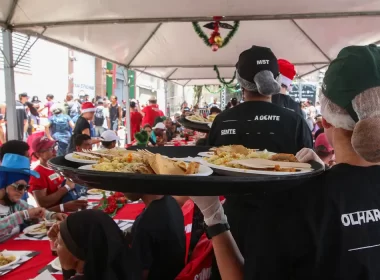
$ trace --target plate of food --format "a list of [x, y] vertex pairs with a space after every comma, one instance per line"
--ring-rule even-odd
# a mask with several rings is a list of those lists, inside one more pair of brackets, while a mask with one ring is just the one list
[[202, 157], [210, 157], [216, 154], [212, 151], [208, 151], [206, 152], [199, 152], [198, 155]]
[[312, 172], [313, 170], [310, 164], [306, 163], [300, 163], [294, 155], [281, 153], [277, 154], [265, 150], [261, 151], [246, 148], [240, 145], [233, 145], [229, 146], [224, 146], [214, 150], [214, 155], [202, 159], [201, 163], [210, 167], [218, 174], [232, 176], [247, 176], [256, 175], [277, 176], [281, 175], [284, 176]]
[[194, 114], [196, 115], [186, 116], [186, 118], [187, 120], [193, 122], [203, 124], [208, 124], [213, 122], [208, 119], [209, 118], [204, 118], [203, 116], [199, 115], [198, 115]]
[[[104, 194], [102, 193], [106, 191], [99, 189], [92, 188], [94, 189], [89, 189], [87, 192], [87, 194], [94, 195], [101, 195]], [[85, 166], [79, 167], [81, 169], [85, 169], [86, 168], [82, 168]], [[87, 166], [93, 166], [91, 165], [84, 165]]]
[[212, 169], [206, 166], [202, 165], [197, 161], [190, 161], [188, 160], [184, 161], [176, 159], [171, 159], [162, 155], [145, 152], [140, 153], [142, 154], [132, 154], [127, 157], [114, 158], [113, 160], [103, 159], [96, 164], [86, 165], [78, 168], [84, 170], [127, 173], [145, 174], [168, 175], [206, 176], [212, 175]]
[[51, 263], [51, 267], [56, 270], [58, 271], [62, 271], [62, 268], [58, 257]]
[[38, 235], [47, 234], [47, 230], [45, 222], [40, 222], [42, 223], [32, 225], [24, 229], [23, 232], [25, 234], [34, 235]]
[[65, 159], [73, 162], [90, 164], [93, 163], [97, 163], [98, 161], [101, 157], [93, 155], [88, 153], [80, 152], [75, 152], [65, 155]]
[[19, 261], [20, 257], [9, 251], [4, 250], [3, 252], [0, 252], [0, 270], [3, 270], [8, 268]]

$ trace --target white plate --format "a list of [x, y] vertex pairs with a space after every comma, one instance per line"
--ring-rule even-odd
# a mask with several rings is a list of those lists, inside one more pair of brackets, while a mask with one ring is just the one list
[[202, 159], [200, 164], [210, 167], [215, 170], [215, 172], [222, 175], [233, 176], [253, 176], [257, 175], [276, 176], [280, 175], [283, 176], [287, 176], [297, 174], [301, 174], [313, 172], [315, 170], [306, 170], [295, 172], [284, 172], [268, 171], [252, 170], [235, 168], [218, 165], [213, 164], [209, 163], [205, 160]]
[[0, 265], [0, 270], [3, 270], [18, 262], [20, 260], [20, 256], [14, 254], [14, 253], [6, 251], [2, 251], [4, 252], [1, 252], [5, 257], [14, 256], [16, 259], [13, 261], [5, 265], [1, 266]]
[[82, 163], [93, 164], [98, 162], [98, 160], [90, 160], [74, 158], [72, 153], [65, 155], [65, 159], [73, 162]]
[[202, 124], [212, 124], [212, 122], [204, 122], [190, 119], [188, 115], [186, 118], [186, 119], [191, 122]]
[[32, 225], [28, 227], [23, 230], [23, 233], [31, 235], [40, 235], [47, 234], [47, 231], [43, 232], [42, 231], [40, 232], [33, 232], [34, 229], [42, 225], [41, 224], [41, 223], [33, 225]]
[[62, 271], [62, 269], [58, 256], [51, 264], [52, 268], [56, 269], [54, 270]]
[[[95, 189], [97, 190], [93, 189], [91, 189], [87, 191], [88, 194], [93, 195], [102, 195], [104, 191], [105, 190]], [[78, 169], [82, 169], [84, 168], [80, 168]], [[99, 191], [101, 192], [96, 192]], [[90, 166], [92, 166], [91, 164]]]
[[201, 152], [197, 154], [202, 157], [210, 157], [216, 154], [213, 152]]
[[[213, 172], [213, 170], [209, 167], [201, 164], [199, 167], [199, 172], [197, 174], [193, 174], [187, 175], [185, 176], [208, 176], [212, 174]], [[78, 169], [94, 171], [98, 171], [94, 169], [93, 170], [93, 165], [86, 165], [78, 168]], [[102, 172], [103, 171], [99, 171], [100, 172]], [[182, 158], [181, 160], [183, 160]]]

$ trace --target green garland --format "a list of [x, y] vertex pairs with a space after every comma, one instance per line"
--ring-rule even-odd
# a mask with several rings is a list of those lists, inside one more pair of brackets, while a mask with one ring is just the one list
[[[206, 46], [211, 47], [212, 45], [209, 41], [209, 37], [205, 34], [198, 22], [192, 22], [193, 27], [198, 36], [203, 40]], [[222, 45], [218, 48], [222, 48], [224, 47], [229, 43], [232, 38], [236, 33], [239, 27], [240, 23], [240, 21], [234, 21], [233, 28], [234, 29], [231, 29], [224, 39]]]
[[[205, 88], [209, 93], [214, 94], [218, 94], [226, 88], [227, 88], [231, 89], [235, 87], [234, 86], [230, 86], [226, 85], [225, 86], [220, 88], [218, 91], [214, 92], [211, 91], [207, 86], [208, 85], [204, 85]], [[241, 91], [240, 89], [238, 90], [233, 90], [231, 91], [230, 89], [230, 93], [236, 93]]]
[[217, 77], [221, 84], [222, 83], [224, 85], [230, 85], [235, 80], [236, 76], [236, 71], [235, 69], [234, 74], [231, 80], [230, 81], [226, 81], [225, 79], [220, 77], [220, 73], [218, 68], [215, 64], [214, 66], [214, 70], [217, 74]]

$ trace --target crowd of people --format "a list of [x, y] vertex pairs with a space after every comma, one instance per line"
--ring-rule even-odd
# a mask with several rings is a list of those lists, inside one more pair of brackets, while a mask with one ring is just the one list
[[[216, 103], [208, 108], [211, 114], [217, 114], [210, 130], [202, 145], [217, 146], [237, 144], [250, 148], [295, 155], [300, 162], [317, 161], [325, 168], [324, 174], [305, 181], [285, 181], [280, 183], [288, 186], [281, 191], [227, 196], [224, 205], [218, 197], [190, 197], [197, 205], [193, 226], [211, 238], [215, 257], [211, 279], [239, 280], [244, 279], [319, 279], [374, 280], [379, 276], [380, 242], [380, 166], [380, 78], [377, 71], [380, 66], [380, 48], [374, 45], [364, 46], [350, 46], [341, 50], [326, 72], [318, 103], [314, 107], [311, 102], [297, 103], [287, 95], [295, 74], [294, 66], [286, 60], [278, 60], [270, 48], [255, 46], [241, 53], [236, 66], [236, 76], [242, 89], [244, 102], [232, 99], [229, 107], [221, 112]], [[92, 139], [90, 122], [94, 122], [104, 148], [113, 149], [118, 139], [113, 130], [122, 124], [122, 111], [114, 96], [107, 108], [103, 99], [93, 102], [85, 101], [63, 117], [54, 108], [53, 99], [39, 109], [51, 108], [52, 112], [48, 128], [61, 125], [74, 130], [72, 138], [54, 132], [33, 140], [33, 155], [28, 154], [29, 148], [25, 142], [14, 140], [6, 142], [1, 148], [0, 187], [0, 237], [2, 242], [14, 235], [33, 218], [52, 217], [63, 221], [49, 230], [49, 237], [55, 241], [62, 268], [77, 279], [174, 279], [185, 266], [185, 239], [183, 215], [180, 207], [189, 197], [174, 197], [170, 196], [125, 193], [130, 200], [142, 200], [146, 207], [134, 223], [131, 235], [124, 236], [110, 217], [100, 211], [86, 210], [66, 216], [64, 212], [85, 208], [79, 197], [87, 190], [51, 170], [46, 162], [56, 155], [56, 137], [65, 138], [69, 149], [79, 151], [92, 148], [98, 142]], [[190, 108], [184, 102], [181, 113], [167, 119], [157, 105], [155, 98], [151, 98], [148, 105], [141, 109], [138, 101], [130, 101], [131, 125], [132, 134], [139, 140], [142, 132], [146, 133], [151, 145], [160, 145], [181, 131], [179, 121], [182, 115], [197, 113], [198, 108]], [[27, 206], [25, 195], [29, 183], [31, 192], [40, 206], [35, 208]], [[35, 170], [30, 170], [28, 155], [41, 160]], [[79, 108], [80, 113], [75, 122], [70, 112]], [[58, 151], [65, 148], [58, 140]], [[20, 105], [25, 100], [20, 96]]]

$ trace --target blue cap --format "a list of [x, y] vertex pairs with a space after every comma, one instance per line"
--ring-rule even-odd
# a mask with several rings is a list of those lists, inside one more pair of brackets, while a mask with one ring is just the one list
[[35, 171], [30, 169], [30, 161], [27, 157], [15, 154], [5, 154], [1, 165], [0, 168], [0, 172], [6, 172], [19, 173], [33, 176], [37, 178], [41, 177], [40, 176], [39, 173]]

